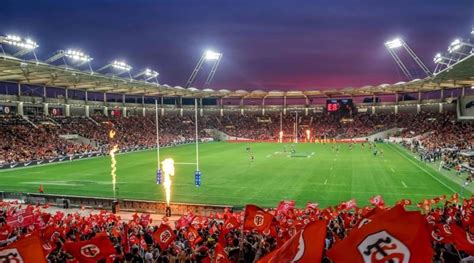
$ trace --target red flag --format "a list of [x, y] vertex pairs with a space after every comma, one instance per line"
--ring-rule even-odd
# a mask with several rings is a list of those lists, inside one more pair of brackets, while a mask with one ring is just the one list
[[264, 210], [254, 205], [246, 205], [245, 209], [244, 226], [244, 230], [258, 230], [256, 231], [262, 232], [270, 226], [273, 220], [273, 215], [264, 211]]
[[192, 226], [191, 225], [188, 229], [187, 233], [186, 231], [186, 236], [187, 240], [191, 242], [191, 244], [195, 245], [203, 240], [201, 236], [199, 234], [197, 230]]
[[335, 263], [344, 262], [389, 262], [387, 261], [412, 263], [419, 262], [431, 262], [433, 251], [430, 242], [427, 228], [423, 216], [418, 212], [406, 212], [401, 206], [397, 206], [373, 218], [371, 222], [358, 229], [353, 229], [345, 239], [337, 243], [329, 250], [327, 254]]
[[314, 202], [307, 202], [306, 209], [314, 210], [318, 208], [319, 204]]
[[148, 213], [143, 213], [140, 218], [140, 219], [142, 226], [146, 227], [152, 222], [151, 215]]
[[233, 217], [228, 218], [224, 223], [223, 229], [224, 228], [225, 230], [229, 230], [237, 228], [241, 225], [240, 224], [236, 218], [232, 216]]
[[383, 199], [381, 195], [377, 195], [369, 199], [370, 203], [375, 206], [378, 207], [384, 207], [385, 204]]
[[15, 228], [18, 227], [26, 227], [31, 225], [35, 223], [35, 220], [33, 212], [33, 207], [29, 206], [27, 208], [18, 211], [12, 215], [8, 216], [6, 220], [8, 225]]
[[451, 224], [450, 227], [452, 234], [452, 240], [457, 249], [461, 250], [467, 253], [472, 256], [474, 256], [474, 235], [466, 231], [462, 228], [454, 224]]
[[46, 263], [45, 256], [41, 245], [41, 241], [38, 236], [32, 235], [20, 239], [17, 241], [5, 247], [0, 248], [0, 262], [13, 262], [36, 263]]
[[64, 244], [64, 250], [68, 252], [80, 262], [89, 263], [94, 263], [111, 255], [114, 255], [116, 251], [113, 245], [109, 239], [106, 234], [102, 234], [97, 235], [93, 238], [89, 240], [77, 242], [72, 242]]
[[175, 240], [176, 236], [172, 229], [167, 225], [163, 224], [158, 228], [158, 230], [153, 233], [153, 237], [156, 243], [160, 246], [161, 250], [166, 250], [171, 243]]
[[343, 202], [337, 206], [337, 211], [348, 210], [352, 209], [357, 207], [356, 200], [354, 199], [350, 199], [349, 201]]
[[219, 243], [217, 243], [215, 247], [214, 258], [212, 262], [217, 263], [231, 263], [231, 262], [228, 258], [227, 254], [225, 251], [223, 246]]
[[284, 214], [285, 214], [290, 210], [294, 209], [295, 205], [295, 201], [291, 200], [281, 200], [277, 208], [277, 214], [281, 213]]
[[327, 220], [318, 221], [312, 222], [307, 225], [300, 231], [285, 243], [270, 256], [262, 258], [258, 263], [270, 262], [268, 263], [287, 262], [297, 262], [299, 263], [320, 262], [321, 260], [324, 248], [324, 242], [326, 235], [326, 230]]

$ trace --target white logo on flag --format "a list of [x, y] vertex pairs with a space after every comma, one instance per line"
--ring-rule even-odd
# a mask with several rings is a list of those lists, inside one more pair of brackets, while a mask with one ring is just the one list
[[4, 262], [8, 263], [10, 262], [19, 263], [23, 263], [25, 262], [22, 257], [18, 250], [15, 248], [11, 248], [9, 249], [5, 249], [0, 251], [0, 262]]
[[88, 244], [82, 247], [81, 246], [80, 252], [83, 256], [87, 257], [92, 258], [96, 257], [99, 253], [100, 255], [100, 248], [93, 244]]
[[255, 215], [254, 220], [253, 219], [255, 226], [259, 227], [263, 225], [264, 221], [264, 216], [260, 214], [256, 214], [258, 215]]
[[386, 231], [381, 231], [368, 236], [367, 236], [357, 247], [361, 256], [365, 262], [387, 262], [406, 263], [410, 262], [410, 251], [406, 245], [402, 242], [394, 237]]

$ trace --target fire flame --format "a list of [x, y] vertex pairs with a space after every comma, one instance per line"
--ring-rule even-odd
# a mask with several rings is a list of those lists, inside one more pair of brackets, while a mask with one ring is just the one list
[[[111, 158], [111, 173], [112, 181], [113, 193], [115, 199], [116, 197], [116, 161], [115, 154], [118, 150], [119, 149], [117, 144], [115, 144], [109, 152], [109, 154]], [[109, 133], [109, 138], [112, 139], [114, 138], [116, 133], [114, 130], [110, 130]]]
[[116, 132], [114, 130], [110, 130], [109, 133], [109, 138], [112, 139], [115, 137]]
[[174, 160], [170, 158], [168, 158], [163, 161], [162, 162], [162, 167], [164, 175], [164, 182], [163, 184], [165, 188], [166, 198], [167, 205], [169, 206], [170, 202], [171, 186], [171, 180], [170, 176], [174, 176], [175, 171], [174, 164]]

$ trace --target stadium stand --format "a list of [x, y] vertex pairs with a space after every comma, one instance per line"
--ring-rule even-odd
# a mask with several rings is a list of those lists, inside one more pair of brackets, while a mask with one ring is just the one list
[[[0, 119], [0, 129], [5, 136], [0, 137], [0, 163], [11, 163], [45, 159], [67, 155], [106, 151], [109, 142], [108, 133], [111, 128], [117, 131], [117, 140], [120, 149], [137, 149], [156, 146], [154, 118], [149, 116], [109, 117], [97, 115], [91, 119], [84, 117], [48, 117], [42, 116], [30, 117], [31, 123], [18, 116], [8, 116]], [[312, 141], [325, 138], [336, 139], [351, 139], [364, 137], [380, 131], [395, 127], [404, 129], [399, 135], [407, 138], [418, 137], [406, 147], [417, 146], [413, 149], [426, 157], [421, 159], [430, 160], [429, 156], [440, 156], [442, 151], [450, 154], [450, 163], [457, 165], [455, 159], [461, 150], [471, 150], [474, 142], [474, 127], [470, 121], [458, 122], [453, 114], [445, 113], [421, 112], [417, 114], [356, 114], [347, 123], [345, 118], [323, 114], [314, 114], [301, 117], [298, 132], [299, 140], [304, 142], [306, 138], [305, 130], [312, 130]], [[212, 128], [224, 131], [227, 135], [254, 140], [278, 140], [280, 126], [278, 114], [262, 116], [233, 114], [220, 117], [216, 116], [203, 118], [199, 120], [201, 138], [207, 136], [205, 129]], [[160, 119], [160, 143], [165, 146], [194, 140], [194, 120], [187, 116], [166, 115]], [[283, 119], [283, 133], [290, 139], [294, 139], [294, 117], [286, 115]], [[76, 134], [98, 143], [95, 145], [75, 142], [59, 137], [68, 134]]]
[[[151, 220], [150, 214], [133, 214], [132, 220], [121, 220], [120, 216], [104, 211], [91, 212], [87, 215], [60, 210], [53, 213], [47, 212], [47, 206], [28, 206], [5, 202], [0, 202], [0, 256], [5, 248], [24, 249], [22, 242], [32, 236], [38, 244], [37, 255], [46, 257], [51, 262], [83, 262], [87, 259], [96, 262], [269, 262], [269, 256], [276, 260], [295, 258], [297, 250], [288, 250], [288, 245], [304, 231], [308, 231], [317, 222], [321, 222], [320, 232], [312, 232], [313, 237], [318, 237], [322, 242], [305, 240], [307, 246], [311, 246], [311, 253], [306, 251], [305, 257], [330, 263], [330, 257], [348, 243], [344, 241], [373, 226], [378, 219], [390, 214], [397, 214], [388, 228], [393, 232], [407, 231], [411, 226], [406, 225], [408, 214], [402, 207], [411, 203], [411, 200], [400, 200], [395, 207], [385, 206], [382, 196], [375, 196], [370, 201], [372, 206], [358, 207], [354, 199], [333, 207], [321, 208], [315, 203], [308, 203], [305, 209], [296, 208], [294, 202], [282, 201], [277, 208], [264, 210], [254, 206], [247, 206], [245, 212], [233, 212], [228, 209], [209, 216], [204, 216], [187, 213], [173, 222], [164, 216], [158, 223]], [[418, 262], [446, 262], [459, 262], [474, 253], [474, 245], [469, 242], [473, 234], [472, 219], [474, 199], [460, 200], [457, 194], [449, 197], [443, 196], [421, 201], [418, 205], [423, 215], [418, 227], [422, 230], [415, 241], [405, 243], [411, 251], [410, 257], [427, 260]], [[256, 214], [264, 215], [266, 228], [262, 229], [259, 224], [253, 224]], [[86, 244], [103, 252], [87, 254], [83, 248]], [[30, 253], [34, 253], [33, 245], [29, 244]], [[352, 253], [348, 258], [358, 256]], [[384, 254], [374, 255], [383, 258]], [[408, 256], [401, 253], [399, 257]]]

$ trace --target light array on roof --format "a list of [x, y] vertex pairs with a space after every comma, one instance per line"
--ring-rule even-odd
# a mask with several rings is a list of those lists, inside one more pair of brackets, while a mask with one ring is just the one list
[[145, 76], [150, 77], [156, 77], [160, 74], [159, 73], [153, 70], [147, 68], [145, 71]]
[[219, 53], [208, 50], [209, 51], [206, 51], [205, 55], [205, 59], [208, 60], [216, 60], [220, 58], [221, 54]]
[[14, 35], [7, 35], [6, 38], [6, 43], [11, 45], [14, 46], [25, 49], [34, 49], [38, 47], [38, 44], [34, 41], [28, 38], [24, 39], [21, 38], [21, 37]]
[[130, 71], [132, 68], [131, 66], [127, 64], [123, 61], [112, 61], [114, 62], [110, 65], [113, 67], [120, 70]]
[[460, 39], [455, 39], [450, 45], [448, 48], [448, 52], [451, 53], [461, 48], [462, 47], [462, 43]]
[[389, 41], [388, 40], [385, 44], [389, 49], [393, 49], [403, 46], [403, 42], [400, 38], [396, 38], [396, 39]]
[[70, 49], [69, 49], [65, 51], [65, 56], [74, 60], [89, 62], [93, 59], [89, 56], [78, 50]]
[[439, 63], [443, 61], [443, 59], [444, 59], [440, 53], [437, 53], [434, 58], [433, 60], [435, 63]]

